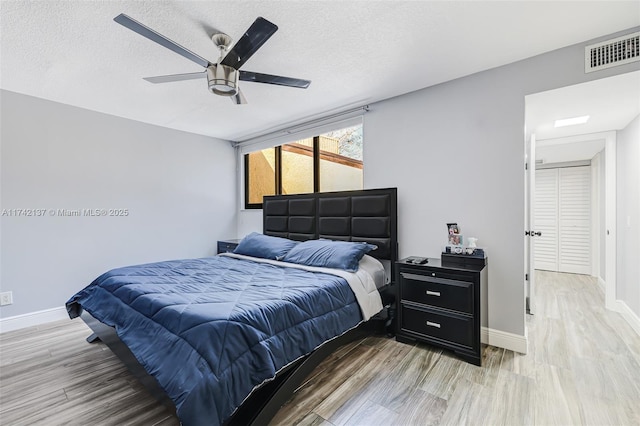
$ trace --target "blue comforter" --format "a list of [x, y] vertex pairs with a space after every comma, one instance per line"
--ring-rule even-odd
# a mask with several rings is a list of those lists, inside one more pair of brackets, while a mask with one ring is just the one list
[[118, 335], [149, 373], [155, 377], [175, 404], [178, 416], [183, 425], [218, 425], [228, 418], [257, 385], [275, 376], [276, 372], [296, 359], [309, 353], [324, 342], [356, 326], [362, 318], [357, 302], [345, 279], [331, 275], [222, 256], [210, 258], [170, 261], [115, 269], [104, 274], [69, 300], [66, 306], [71, 319], [78, 316], [83, 308], [100, 321], [115, 328]]

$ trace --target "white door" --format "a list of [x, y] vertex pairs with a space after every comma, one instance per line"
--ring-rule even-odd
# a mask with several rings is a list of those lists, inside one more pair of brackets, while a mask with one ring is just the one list
[[559, 169], [559, 207], [558, 211], [559, 223], [559, 244], [558, 271], [563, 272], [583, 274], [591, 274], [591, 174], [589, 166]]
[[591, 274], [591, 172], [589, 166], [573, 167], [537, 170], [535, 182], [535, 215], [536, 230], [541, 231], [543, 235], [535, 238], [535, 268], [559, 272], [586, 274]]
[[525, 238], [524, 242], [525, 246], [525, 283], [526, 309], [529, 314], [535, 314], [535, 261], [534, 232], [535, 218], [533, 212], [535, 204], [536, 175], [535, 170], [535, 135], [532, 135], [530, 139], [526, 141], [525, 151], [526, 155], [525, 162], [525, 231]]
[[535, 249], [535, 268], [543, 270], [558, 271], [558, 169], [543, 169], [535, 171], [535, 197], [534, 214], [536, 227], [543, 235], [534, 239]]

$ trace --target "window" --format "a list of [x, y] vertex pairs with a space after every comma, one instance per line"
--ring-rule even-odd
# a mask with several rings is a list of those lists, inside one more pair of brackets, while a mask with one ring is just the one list
[[262, 197], [266, 195], [356, 190], [363, 188], [363, 168], [362, 153], [363, 139], [362, 126], [358, 125], [267, 149], [245, 154], [245, 208], [262, 208]]
[[319, 143], [320, 163], [320, 192], [338, 191], [359, 189], [363, 189], [362, 134], [362, 126], [361, 125], [328, 133], [320, 136]]
[[275, 178], [276, 162], [276, 148], [270, 148], [250, 153], [245, 155], [245, 177], [246, 185], [252, 190], [247, 192], [246, 205], [261, 205], [263, 196], [276, 194], [276, 182]]
[[281, 145], [281, 183], [280, 194], [294, 194], [314, 192], [314, 149], [312, 140], [305, 140], [289, 144]]

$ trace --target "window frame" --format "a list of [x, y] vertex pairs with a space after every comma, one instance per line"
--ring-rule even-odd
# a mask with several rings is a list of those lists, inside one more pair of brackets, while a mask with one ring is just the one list
[[[320, 142], [321, 134], [312, 136], [313, 156], [313, 193], [317, 193], [321, 192], [320, 187], [321, 182], [320, 177], [320, 165], [321, 161]], [[274, 182], [275, 188], [273, 195], [282, 195], [282, 146], [287, 144], [296, 143], [293, 141], [272, 147], [275, 149], [274, 174]], [[250, 210], [263, 209], [263, 203], [249, 203], [250, 194], [249, 187], [249, 155], [253, 152], [247, 152], [243, 154], [244, 176], [244, 209]]]
[[[250, 195], [249, 190], [249, 156], [251, 152], [244, 154], [244, 209], [263, 209], [263, 203], [250, 203], [249, 200]], [[275, 166], [274, 175], [274, 195], [279, 195], [281, 192], [281, 151], [282, 153], [281, 145], [274, 147], [274, 168]]]

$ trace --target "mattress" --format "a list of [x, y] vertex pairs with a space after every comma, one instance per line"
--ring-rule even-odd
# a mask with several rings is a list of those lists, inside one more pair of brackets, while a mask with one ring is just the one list
[[383, 287], [389, 283], [388, 275], [386, 269], [382, 263], [378, 260], [368, 255], [364, 255], [359, 264], [359, 269], [365, 270], [372, 278], [374, 282], [377, 289], [379, 289]]

